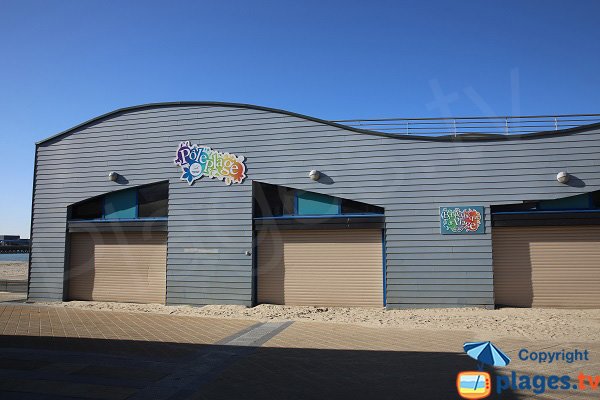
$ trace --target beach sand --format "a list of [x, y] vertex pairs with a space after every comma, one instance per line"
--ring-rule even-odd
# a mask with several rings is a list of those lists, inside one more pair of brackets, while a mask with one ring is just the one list
[[351, 324], [373, 327], [391, 327], [403, 329], [448, 330], [473, 331], [490, 340], [500, 338], [524, 338], [532, 340], [545, 340], [579, 342], [600, 342], [600, 310], [529, 309], [506, 308], [495, 310], [476, 308], [420, 309], [398, 310], [386, 310], [379, 308], [314, 307], [298, 306], [261, 305], [251, 308], [232, 305], [210, 305], [201, 307], [183, 306], [169, 306], [146, 304], [71, 301], [60, 303], [39, 303], [56, 306], [98, 310], [154, 313], [217, 318], [248, 319], [262, 322], [291, 320]]
[[28, 263], [24, 262], [8, 261], [0, 261], [0, 280], [27, 280], [28, 276]]

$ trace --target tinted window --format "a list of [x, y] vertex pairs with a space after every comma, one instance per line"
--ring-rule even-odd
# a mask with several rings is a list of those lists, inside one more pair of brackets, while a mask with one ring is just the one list
[[142, 187], [138, 189], [138, 218], [161, 217], [167, 217], [168, 213], [168, 182]]
[[298, 215], [334, 215], [340, 213], [340, 199], [334, 197], [311, 192], [298, 192], [297, 197], [298, 197], [297, 210]]
[[104, 209], [105, 214], [104, 215], [105, 219], [131, 219], [136, 218], [136, 190], [124, 190], [119, 192], [110, 193], [105, 196]]
[[84, 201], [79, 203], [72, 206], [71, 211], [71, 219], [98, 219], [102, 218], [103, 197], [99, 197], [93, 199]]
[[342, 214], [355, 214], [372, 213], [383, 214], [384, 212], [383, 208], [365, 203], [360, 202], [346, 199], [342, 199], [341, 210]]

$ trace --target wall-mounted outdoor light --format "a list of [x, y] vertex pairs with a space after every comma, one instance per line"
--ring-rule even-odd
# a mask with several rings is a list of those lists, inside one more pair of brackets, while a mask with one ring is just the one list
[[311, 170], [308, 175], [310, 179], [314, 181], [318, 181], [320, 177], [320, 172], [316, 170]]
[[568, 172], [562, 171], [557, 174], [556, 178], [558, 182], [564, 184], [568, 182], [570, 178], [570, 174], [569, 176]]
[[109, 180], [114, 182], [117, 181], [119, 174], [114, 171], [113, 171], [108, 174], [108, 178]]

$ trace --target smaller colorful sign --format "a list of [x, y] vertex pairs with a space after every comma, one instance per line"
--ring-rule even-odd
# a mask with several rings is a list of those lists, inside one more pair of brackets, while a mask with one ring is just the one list
[[180, 166], [183, 173], [181, 179], [192, 185], [194, 181], [204, 176], [224, 180], [225, 184], [240, 183], [246, 178], [246, 167], [244, 163], [244, 156], [237, 156], [234, 154], [224, 153], [214, 150], [206, 146], [190, 145], [189, 141], [180, 143], [174, 162], [176, 165]]
[[442, 234], [485, 234], [484, 206], [456, 206], [454, 207], [440, 207], [440, 225]]

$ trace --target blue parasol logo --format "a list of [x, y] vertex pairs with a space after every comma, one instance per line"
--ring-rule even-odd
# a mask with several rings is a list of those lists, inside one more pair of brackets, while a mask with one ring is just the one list
[[510, 363], [511, 359], [497, 347], [489, 341], [483, 342], [468, 342], [463, 345], [464, 351], [472, 358], [478, 361], [479, 365], [479, 370], [483, 370], [483, 365], [487, 365], [497, 367], [504, 367]]

